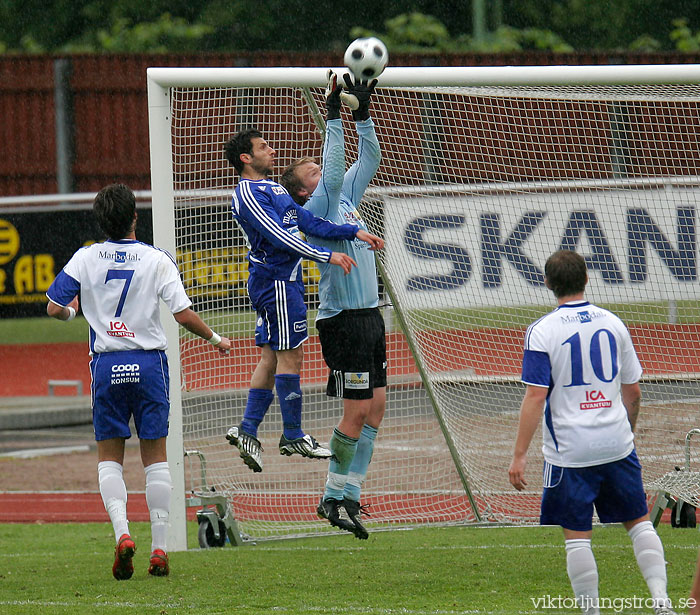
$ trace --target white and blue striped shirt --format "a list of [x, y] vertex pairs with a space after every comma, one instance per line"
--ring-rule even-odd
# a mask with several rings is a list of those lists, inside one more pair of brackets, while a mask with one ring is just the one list
[[80, 294], [80, 307], [90, 327], [90, 354], [130, 350], [166, 350], [167, 341], [160, 319], [159, 300], [163, 300], [172, 313], [179, 313], [192, 305], [186, 293], [176, 264], [171, 255], [165, 251], [135, 240], [125, 239], [119, 241], [111, 240], [79, 249], [56, 277], [46, 293], [49, 300], [64, 308], [76, 295]]

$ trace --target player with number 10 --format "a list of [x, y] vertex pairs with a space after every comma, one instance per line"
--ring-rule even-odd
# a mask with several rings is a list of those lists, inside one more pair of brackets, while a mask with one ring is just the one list
[[557, 298], [558, 308], [531, 324], [526, 333], [521, 379], [527, 386], [521, 406], [519, 426], [509, 473], [510, 482], [519, 492], [526, 488], [525, 473], [527, 450], [538, 425], [542, 419], [544, 466], [540, 524], [561, 526], [564, 531], [567, 571], [578, 604], [586, 615], [598, 615], [598, 570], [591, 546], [593, 508], [603, 523], [622, 523], [630, 536], [637, 562], [651, 593], [656, 615], [674, 615], [668, 595], [663, 546], [649, 518], [640, 465], [634, 445], [634, 433], [641, 402], [640, 380], [642, 369], [627, 328], [616, 314], [585, 301], [584, 292], [588, 280], [586, 260], [575, 251], [561, 250], [549, 257], [545, 265], [545, 284]]

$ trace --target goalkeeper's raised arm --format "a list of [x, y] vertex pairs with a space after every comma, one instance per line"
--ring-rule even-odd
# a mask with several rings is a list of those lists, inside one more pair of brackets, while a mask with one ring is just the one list
[[381, 150], [375, 130], [375, 126], [369, 112], [370, 102], [377, 83], [376, 78], [370, 82], [364, 81], [354, 81], [350, 75], [346, 73], [343, 78], [346, 84], [347, 98], [357, 100], [357, 108], [352, 110], [352, 114], [358, 135], [358, 157], [344, 176], [341, 192], [346, 195], [355, 206], [359, 205], [369, 184], [375, 176], [381, 161]]
[[[384, 321], [378, 307], [378, 284], [374, 255], [367, 245], [357, 241], [329, 241], [314, 237], [312, 241], [333, 250], [345, 252], [357, 262], [357, 268], [345, 276], [326, 264], [320, 264], [319, 309], [316, 324], [329, 373], [326, 395], [343, 398], [343, 416], [330, 441], [331, 457], [327, 482], [316, 513], [334, 526], [350, 532], [360, 539], [368, 538], [368, 533], [360, 517], [366, 506], [360, 505], [361, 489], [372, 455], [375, 437], [384, 415], [386, 403], [386, 354]], [[345, 172], [344, 137], [336, 93], [331, 76], [327, 90], [327, 131], [322, 169], [311, 159], [298, 160], [285, 171], [282, 181], [292, 196], [308, 210], [336, 223], [351, 222], [364, 231], [367, 227], [357, 207], [379, 166], [381, 154], [369, 108], [376, 82], [355, 82], [346, 74], [344, 91], [338, 97], [351, 108], [359, 137], [357, 161]]]

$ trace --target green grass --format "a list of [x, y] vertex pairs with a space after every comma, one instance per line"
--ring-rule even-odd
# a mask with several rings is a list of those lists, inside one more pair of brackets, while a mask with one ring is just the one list
[[[442, 310], [438, 309], [409, 312], [414, 325], [440, 329], [479, 328], [523, 328], [553, 309], [553, 304], [548, 306], [527, 306], [520, 308], [494, 307], [486, 309]], [[0, 320], [0, 344], [36, 344], [78, 342], [86, 342], [88, 338], [88, 325], [82, 315], [67, 323], [47, 317], [43, 318], [5, 319]], [[230, 337], [251, 337], [255, 327], [255, 314], [249, 311], [203, 312], [199, 314], [219, 332]], [[636, 324], [660, 324], [669, 322], [669, 307], [667, 303], [647, 304], [601, 304], [622, 318], [628, 326]], [[677, 301], [675, 321], [680, 324], [700, 322], [700, 301]], [[316, 316], [316, 310], [308, 310], [307, 321], [313, 323]], [[187, 332], [185, 337], [194, 337]]]
[[0, 319], [0, 344], [40, 344], [78, 342], [83, 342], [87, 343], [89, 327], [86, 320], [80, 315], [70, 322], [63, 322], [47, 316], [43, 318], [32, 318]]
[[[373, 533], [368, 541], [360, 542], [349, 536], [266, 542], [259, 545], [172, 553], [170, 578], [150, 578], [146, 572], [151, 533], [147, 524], [133, 523], [130, 528], [137, 543], [134, 578], [117, 583], [111, 576], [113, 537], [109, 524], [0, 524], [0, 612], [6, 615], [32, 614], [197, 615], [237, 614], [252, 615], [400, 615], [486, 614], [577, 613], [569, 609], [536, 609], [532, 601], [545, 595], [570, 599], [571, 591], [566, 573], [561, 531], [556, 528], [498, 528], [450, 527]], [[629, 539], [621, 526], [595, 528], [594, 547], [599, 567], [601, 596], [613, 599], [646, 599], [647, 588], [636, 566]], [[668, 562], [669, 593], [674, 602], [687, 598], [697, 556], [697, 531], [660, 527]], [[196, 545], [196, 524], [190, 523], [190, 545]], [[642, 611], [624, 608], [614, 612], [630, 615]]]
[[[85, 318], [80, 315], [68, 323], [48, 317], [34, 318], [0, 319], [0, 345], [7, 344], [47, 344], [51, 343], [88, 342], [89, 327]], [[255, 314], [249, 311], [213, 312], [204, 311], [199, 313], [207, 323], [223, 335], [248, 338], [252, 337], [255, 327]], [[316, 316], [316, 310], [308, 310], [307, 322], [313, 323]], [[185, 338], [197, 337], [185, 331]]]
[[[481, 328], [523, 328], [555, 308], [555, 302], [546, 306], [524, 306], [520, 308], [495, 306], [481, 309], [448, 309], [413, 310], [409, 311], [410, 318], [419, 326], [428, 326], [438, 329]], [[600, 306], [613, 311], [628, 325], [669, 323], [669, 303], [656, 303], [614, 304], [601, 303]], [[696, 323], [700, 322], [700, 301], [677, 301], [675, 307], [675, 322], [679, 324]]]
[[[0, 344], [46, 344], [51, 343], [88, 342], [89, 327], [84, 317], [80, 316], [69, 322], [60, 321], [47, 316], [43, 318], [0, 319]], [[237, 331], [241, 337], [251, 337], [255, 327], [255, 315], [250, 312], [235, 312], [218, 314], [203, 312], [202, 317], [211, 325], [223, 334], [231, 336]], [[189, 333], [185, 332], [186, 337], [196, 337]]]

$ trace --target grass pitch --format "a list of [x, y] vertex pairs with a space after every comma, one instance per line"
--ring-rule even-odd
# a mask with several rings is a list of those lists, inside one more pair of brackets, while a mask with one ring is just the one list
[[[437, 328], [482, 328], [525, 327], [538, 318], [552, 310], [554, 305], [517, 308], [491, 307], [487, 309], [443, 310], [421, 310], [419, 321], [426, 321], [428, 313], [431, 326]], [[79, 315], [73, 321], [63, 322], [47, 317], [0, 320], [0, 344], [36, 344], [78, 342], [87, 342], [89, 327], [83, 316]], [[250, 337], [255, 327], [255, 315], [250, 310], [213, 312], [203, 311], [199, 314], [218, 330], [230, 337]], [[669, 303], [649, 304], [602, 304], [617, 314], [628, 324], [657, 324], [669, 322]], [[697, 323], [700, 319], [700, 301], [677, 301], [674, 306], [675, 320], [678, 324]], [[306, 320], [310, 323], [315, 322], [316, 310], [309, 309]], [[185, 333], [185, 337], [195, 337], [191, 334]]]
[[[576, 613], [570, 606], [571, 591], [566, 573], [562, 535], [558, 528], [503, 528], [447, 527], [373, 533], [368, 541], [359, 541], [348, 535], [261, 543], [257, 545], [171, 553], [171, 575], [166, 578], [152, 578], [146, 574], [150, 539], [149, 525], [135, 522], [130, 528], [137, 544], [134, 575], [130, 581], [117, 582], [111, 575], [113, 536], [109, 524], [0, 525], [0, 612], [6, 615], [62, 614], [216, 615], [234, 613], [248, 615], [424, 615]], [[619, 525], [594, 529], [594, 550], [599, 565], [601, 597], [617, 599], [617, 607], [602, 612], [630, 614], [652, 612], [647, 608], [637, 609], [624, 606], [647, 598], [647, 588], [636, 565], [629, 538]], [[677, 605], [687, 597], [697, 559], [697, 530], [660, 528], [668, 562], [669, 594]], [[190, 547], [196, 546], [196, 524], [190, 523]]]

